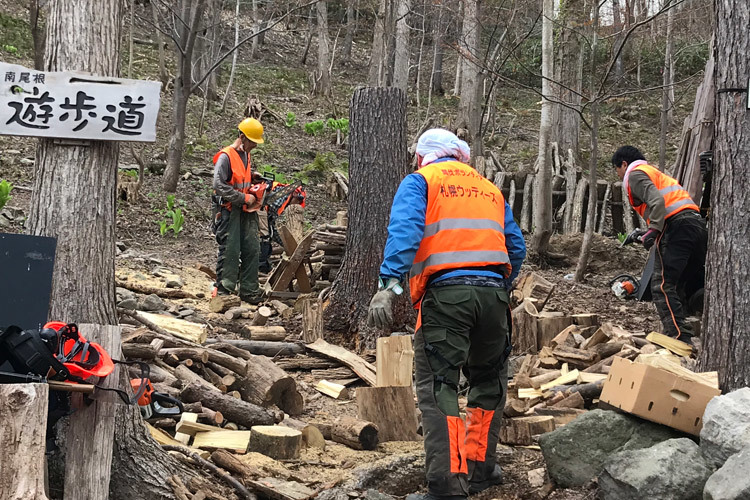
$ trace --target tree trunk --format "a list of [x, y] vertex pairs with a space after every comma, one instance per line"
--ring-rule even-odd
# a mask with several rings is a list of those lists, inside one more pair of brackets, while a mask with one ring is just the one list
[[480, 34], [481, 26], [479, 20], [479, 0], [469, 0], [462, 2], [464, 9], [462, 32], [462, 41], [460, 62], [461, 66], [461, 88], [458, 112], [458, 119], [459, 127], [465, 126], [469, 131], [473, 159], [483, 155], [483, 148], [481, 130], [481, 119], [482, 115], [481, 104], [483, 92], [482, 80], [480, 70], [476, 60], [480, 51]]
[[[716, 130], [714, 150], [715, 159], [707, 269], [707, 288], [703, 330], [703, 350], [700, 363], [702, 370], [718, 370], [720, 385], [724, 393], [750, 385], [750, 327], [746, 318], [750, 317], [750, 289], [746, 286], [750, 276], [750, 227], [747, 222], [750, 217], [750, 197], [740, 193], [747, 193], [750, 187], [750, 113], [747, 109], [748, 96], [745, 92], [731, 91], [716, 94]], [[715, 3], [716, 23], [715, 39], [716, 89], [746, 89], [750, 65], [747, 55], [750, 51], [750, 32], [747, 28], [747, 21], [750, 17], [750, 5], [744, 0], [729, 0]]]
[[179, 47], [176, 47], [177, 69], [177, 74], [175, 78], [173, 96], [172, 128], [168, 146], [167, 163], [163, 176], [163, 187], [165, 191], [174, 193], [176, 190], [180, 174], [180, 169], [185, 140], [185, 130], [188, 100], [192, 90], [193, 57], [197, 35], [202, 26], [205, 9], [206, 0], [180, 0], [177, 9], [185, 23], [176, 22]]
[[586, 21], [584, 0], [564, 0], [561, 5], [558, 24], [564, 26], [560, 30], [557, 48], [557, 58], [554, 69], [556, 82], [560, 85], [554, 85], [558, 100], [566, 105], [553, 106], [553, 114], [552, 141], [558, 143], [560, 154], [566, 158], [568, 150], [572, 150], [575, 158], [580, 158], [579, 144], [580, 126], [580, 111], [583, 74], [583, 53], [579, 31]]
[[443, 41], [445, 34], [446, 25], [445, 21], [444, 6], [442, 0], [435, 3], [434, 8], [437, 11], [432, 15], [434, 16], [432, 37], [433, 45], [433, 60], [431, 82], [431, 91], [436, 95], [444, 95], [443, 80], [443, 58], [444, 52]]
[[[461, 54], [465, 49], [465, 43], [462, 37], [457, 40], [456, 45], [459, 51], [459, 59], [456, 63], [456, 69], [455, 73], [454, 86], [451, 94], [456, 97], [461, 95], [462, 73], [463, 65], [461, 61]], [[458, 2], [458, 15], [457, 19], [463, 20], [465, 15], [465, 2]]]
[[357, 0], [347, 0], [347, 21], [345, 38], [341, 53], [341, 58], [346, 61], [350, 61], [354, 35], [356, 30], [356, 14]]
[[45, 40], [45, 32], [44, 27], [42, 24], [42, 15], [40, 7], [40, 0], [30, 0], [29, 11], [29, 18], [33, 42], [34, 48], [34, 66], [36, 70], [44, 70]]
[[[154, 30], [158, 49], [159, 73], [162, 84], [162, 88], [166, 88], [169, 79], [166, 67], [166, 60], [161, 30]], [[156, 2], [151, 2], [152, 21], [157, 27], [160, 23], [159, 18], [159, 8]]]
[[409, 76], [410, 48], [409, 40], [410, 36], [410, 29], [407, 23], [407, 19], [411, 6], [411, 0], [397, 0], [396, 25], [395, 54], [393, 77], [393, 86], [407, 92]]
[[326, 0], [322, 0], [316, 3], [317, 20], [318, 28], [318, 66], [314, 88], [315, 94], [321, 96], [329, 96], [331, 92], [330, 70], [331, 60], [328, 35], [328, 22], [327, 5]]
[[552, 125], [552, 112], [553, 104], [550, 100], [552, 92], [553, 64], [553, 37], [554, 9], [553, 0], [543, 0], [542, 54], [542, 94], [543, 98], [541, 112], [538, 154], [535, 166], [535, 181], [533, 211], [534, 229], [532, 241], [532, 248], [541, 259], [548, 253], [549, 243], [552, 232], [552, 169], [550, 137]]
[[[590, 131], [590, 142], [591, 148], [589, 168], [589, 197], [585, 231], [578, 260], [574, 276], [575, 281], [583, 281], [590, 257], [596, 216], [597, 200], [598, 134], [600, 112], [600, 105], [598, 100], [594, 99], [592, 103], [592, 127]], [[591, 39], [590, 74], [595, 76], [596, 62], [596, 52], [598, 39], [597, 34], [599, 22], [599, 8], [597, 3], [594, 7], [593, 23], [590, 32]], [[592, 77], [590, 82], [591, 88], [591, 97], [595, 96], [597, 78]]]
[[[236, 70], [237, 58], [239, 50], [235, 50], [233, 53], [229, 79], [225, 93], [221, 105], [221, 111], [225, 112], [226, 105], [233, 83]], [[239, 28], [240, 0], [237, 0], [235, 8], [235, 24], [234, 45], [236, 46], [239, 41]]]
[[389, 0], [379, 0], [378, 9], [376, 14], [370, 63], [368, 79], [368, 84], [373, 87], [381, 86], [385, 86], [386, 38], [386, 23], [389, 3]]
[[672, 108], [673, 102], [670, 98], [673, 94], [672, 87], [674, 80], [672, 73], [673, 66], [672, 61], [673, 38], [672, 31], [674, 19], [674, 9], [671, 5], [671, 0], [665, 0], [664, 8], [668, 8], [666, 27], [666, 41], [663, 71], [662, 103], [660, 127], [659, 169], [666, 172], [666, 158], [667, 136], [669, 126], [671, 122]]
[[[619, 0], [612, 0], [613, 23], [613, 27], [616, 34], [613, 50], [618, 51], [624, 40], [624, 28]], [[623, 62], [624, 56], [624, 51], [620, 50], [614, 65], [614, 73], [616, 85], [620, 85], [624, 76], [624, 66]]]
[[[365, 88], [354, 91], [350, 108], [350, 164], [349, 223], [346, 240], [346, 253], [341, 267], [333, 283], [328, 307], [325, 312], [327, 326], [332, 330], [365, 333], [369, 331], [364, 324], [371, 296], [375, 293], [379, 268], [383, 254], [386, 230], [389, 218], [389, 205], [387, 200], [392, 200], [400, 182], [410, 171], [407, 155], [406, 130], [406, 96], [400, 89], [384, 88]], [[402, 325], [410, 308], [407, 291], [396, 302], [394, 310], [397, 326]], [[367, 338], [370, 342], [374, 344], [374, 338]]]
[[36, 500], [47, 500], [45, 493], [45, 431], [48, 409], [49, 389], [47, 384], [1, 384], [0, 389], [0, 464], [2, 464], [3, 480], [0, 484], [0, 498], [7, 499]]

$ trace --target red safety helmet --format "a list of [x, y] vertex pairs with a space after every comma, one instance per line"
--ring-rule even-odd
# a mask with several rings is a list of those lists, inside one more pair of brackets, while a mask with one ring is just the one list
[[93, 376], [100, 377], [105, 377], [113, 371], [114, 364], [111, 358], [104, 348], [98, 344], [87, 340], [79, 332], [77, 325], [56, 321], [52, 321], [44, 325], [44, 329], [51, 329], [58, 333], [57, 349], [53, 356], [62, 363], [71, 375], [85, 380]]

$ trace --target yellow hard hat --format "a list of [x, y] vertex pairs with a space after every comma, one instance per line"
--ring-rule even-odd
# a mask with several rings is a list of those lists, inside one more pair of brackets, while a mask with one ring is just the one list
[[264, 130], [262, 125], [257, 119], [253, 118], [245, 118], [238, 126], [238, 128], [248, 139], [257, 144], [264, 144], [263, 134]]

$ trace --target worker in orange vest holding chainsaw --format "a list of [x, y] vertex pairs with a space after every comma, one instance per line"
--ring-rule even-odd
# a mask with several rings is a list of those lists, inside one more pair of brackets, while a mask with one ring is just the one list
[[691, 312], [701, 313], [703, 309], [703, 297], [705, 278], [705, 263], [708, 236], [705, 222], [700, 215], [700, 208], [694, 202], [687, 191], [674, 179], [648, 164], [643, 154], [634, 146], [622, 146], [613, 154], [612, 163], [623, 182], [630, 202], [634, 209], [648, 223], [648, 230], [637, 238], [648, 251], [655, 246], [656, 253], [651, 285], [652, 294], [665, 334], [691, 344], [693, 332], [686, 322], [686, 316]]
[[262, 191], [266, 185], [251, 170], [250, 152], [259, 144], [264, 143], [262, 123], [253, 118], [246, 118], [238, 125], [239, 133], [234, 143], [218, 152], [213, 159], [215, 165], [213, 182], [214, 194], [213, 198], [214, 216], [213, 227], [219, 247], [216, 271], [217, 277], [215, 290], [217, 294], [230, 294], [239, 293], [241, 300], [254, 304], [261, 302], [262, 296], [258, 282], [258, 273], [260, 246], [258, 230], [258, 212], [262, 199]]
[[[468, 145], [451, 132], [443, 129], [432, 129], [419, 136], [416, 152], [420, 168], [402, 181], [393, 201], [383, 262], [380, 269], [379, 291], [372, 298], [368, 313], [368, 323], [384, 330], [392, 324], [392, 300], [403, 292], [406, 273], [410, 274], [409, 287], [412, 301], [418, 313], [414, 345], [417, 393], [423, 426], [428, 494], [416, 498], [431, 500], [459, 500], [500, 483], [503, 478], [495, 457], [507, 387], [507, 359], [511, 350], [508, 314], [509, 288], [519, 270], [526, 253], [523, 237], [500, 190], [467, 164], [470, 153]], [[460, 416], [457, 395], [460, 373], [462, 369], [469, 382], [465, 422]]]

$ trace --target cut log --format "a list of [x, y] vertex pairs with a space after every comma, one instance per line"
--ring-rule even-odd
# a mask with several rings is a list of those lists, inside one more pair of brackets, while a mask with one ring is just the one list
[[560, 401], [550, 406], [557, 408], [572, 408], [583, 409], [585, 404], [583, 397], [579, 392], [575, 392]]
[[[45, 438], [49, 396], [49, 387], [45, 384], [0, 384], [0, 434], [0, 461], [3, 471], [3, 479], [0, 483], [0, 499], [47, 500], [45, 493], [45, 453], [46, 443]], [[106, 498], [106, 496], [97, 496], [96, 498]]]
[[356, 419], [349, 417], [340, 417], [331, 428], [331, 439], [336, 442], [343, 444], [355, 449], [364, 450], [374, 450], [377, 446], [379, 439], [378, 428], [371, 422]]
[[279, 367], [269, 358], [265, 356], [253, 356], [247, 363], [247, 376], [237, 382], [235, 386], [245, 400], [265, 407], [276, 405], [282, 410], [291, 415], [298, 415], [303, 411], [304, 403], [302, 396], [298, 391], [295, 380]]
[[153, 360], [156, 356], [158, 351], [155, 346], [149, 344], [127, 343], [122, 345], [123, 356], [127, 359], [137, 359], [147, 361]]
[[508, 397], [506, 400], [505, 406], [503, 412], [504, 416], [509, 417], [515, 417], [524, 416], [529, 409], [528, 403], [522, 400]]
[[325, 379], [328, 380], [338, 380], [355, 378], [353, 380], [359, 381], [359, 379], [351, 369], [347, 367], [335, 367], [337, 368], [320, 369], [322, 370], [315, 369], [310, 372], [314, 379], [319, 380]]
[[240, 453], [246, 453], [251, 435], [251, 431], [218, 430], [218, 431], [199, 432], [194, 436], [193, 443], [193, 447], [210, 451], [218, 449], [224, 449]]
[[322, 371], [335, 370], [339, 368], [343, 368], [349, 370], [347, 378], [351, 376], [356, 376], [350, 368], [341, 366], [339, 362], [325, 358], [320, 358], [304, 356], [298, 356], [291, 358], [283, 358], [275, 360], [275, 364], [286, 371], [312, 371], [313, 376], [317, 378], [338, 378], [336, 377], [330, 377], [327, 373], [317, 376], [315, 372], [319, 370]]
[[284, 415], [279, 415], [259, 406], [233, 397], [228, 394], [224, 394], [207, 383], [201, 384], [192, 381], [180, 393], [181, 400], [185, 402], [194, 402], [199, 401], [204, 405], [222, 413], [228, 420], [249, 428], [255, 425], [270, 425], [281, 419]]
[[524, 299], [523, 302], [512, 311], [512, 325], [513, 353], [517, 354], [534, 353], [538, 352], [537, 335], [537, 309], [531, 301]]
[[344, 400], [349, 399], [349, 395], [348, 390], [344, 385], [339, 384], [325, 380], [321, 380], [315, 385], [315, 389], [323, 394], [324, 394], [335, 399], [340, 399]]
[[412, 378], [414, 354], [411, 337], [407, 335], [396, 335], [398, 336], [382, 337], [377, 339], [376, 354], [376, 386], [381, 387], [412, 386]]
[[310, 424], [291, 418], [286, 418], [279, 424], [301, 431], [303, 444], [309, 448], [317, 448], [325, 450], [326, 445], [324, 436], [318, 428], [314, 425]]
[[418, 423], [415, 408], [412, 386], [387, 387], [364, 387], [357, 389], [358, 416], [361, 420], [373, 422], [377, 426], [379, 440], [383, 442], [388, 441], [415, 441], [419, 439], [417, 432]]
[[504, 419], [500, 431], [500, 442], [504, 444], [522, 446], [528, 446], [534, 444], [534, 437], [555, 430], [555, 424], [554, 418], [550, 416], [529, 416], [508, 419]]
[[211, 362], [222, 366], [240, 375], [244, 375], [248, 372], [247, 363], [242, 359], [238, 359], [215, 349], [207, 348], [169, 348], [160, 350], [160, 355], [167, 355], [171, 354], [176, 356], [180, 359], [191, 359], [204, 363]]
[[346, 227], [348, 224], [348, 212], [346, 211], [338, 211], [336, 214], [336, 225]]
[[232, 308], [241, 307], [241, 300], [239, 296], [235, 295], [218, 295], [211, 298], [209, 302], [209, 311], [216, 313], [223, 313], [228, 310]]
[[321, 339], [319, 339], [314, 342], [307, 345], [308, 348], [319, 353], [334, 359], [349, 367], [370, 386], [376, 386], [376, 370], [374, 366], [355, 354], [339, 346], [332, 345]]
[[269, 357], [284, 356], [293, 356], [299, 354], [303, 354], [305, 350], [304, 346], [295, 343], [287, 342], [262, 341], [252, 340], [230, 340], [208, 339], [206, 344], [222, 343], [234, 346], [256, 355], [264, 355]]
[[194, 299], [198, 298], [194, 294], [178, 289], [164, 289], [150, 286], [122, 280], [116, 280], [116, 286], [130, 290], [137, 293], [149, 295], [151, 294], [155, 294], [162, 298], [177, 299], [182, 299], [187, 298]]
[[602, 343], [588, 349], [587, 350], [591, 352], [596, 354], [601, 360], [621, 351], [623, 346], [627, 344], [621, 341], [609, 341], [611, 342]]
[[552, 355], [563, 363], [568, 363], [573, 366], [584, 368], [596, 363], [599, 359], [598, 355], [594, 352], [565, 346], [559, 346], [553, 350]]
[[323, 338], [323, 313], [322, 300], [316, 297], [307, 297], [302, 300], [302, 329], [303, 327], [302, 338], [305, 343], [310, 343]]
[[254, 326], [261, 326], [265, 325], [272, 314], [272, 310], [266, 306], [260, 306], [255, 312], [252, 318], [251, 324]]
[[269, 326], [245, 325], [241, 329], [241, 333], [244, 337], [249, 338], [255, 341], [283, 341], [287, 335], [286, 329], [282, 326]]
[[586, 313], [588, 314], [577, 314], [570, 316], [573, 318], [574, 324], [584, 327], [595, 326], [599, 326], [599, 318], [597, 314]]
[[239, 306], [230, 308], [224, 313], [224, 317], [229, 320], [233, 320], [243, 318], [248, 318], [252, 313], [252, 309], [248, 307]]
[[268, 456], [277, 460], [294, 459], [299, 458], [302, 445], [302, 433], [298, 430], [283, 426], [277, 426], [254, 426], [251, 430], [250, 444], [248, 450]]
[[689, 357], [692, 352], [692, 346], [677, 339], [656, 332], [652, 332], [645, 338], [650, 342], [665, 348], [678, 355], [684, 357]]
[[165, 331], [179, 338], [199, 344], [203, 344], [206, 340], [208, 334], [206, 325], [199, 324], [190, 322], [169, 316], [155, 314], [143, 312], [137, 312], [136, 315], [143, 318]]
[[537, 316], [537, 345], [539, 350], [544, 346], [551, 345], [552, 340], [561, 332], [574, 323], [572, 318], [563, 315], [563, 313], [540, 312]]
[[276, 312], [285, 319], [289, 317], [291, 311], [291, 307], [278, 300], [272, 300], [269, 302]]
[[570, 347], [578, 347], [576, 340], [574, 335], [578, 332], [579, 329], [577, 325], [571, 324], [558, 333], [549, 343], [550, 347], [556, 347], [560, 345], [566, 345]]

